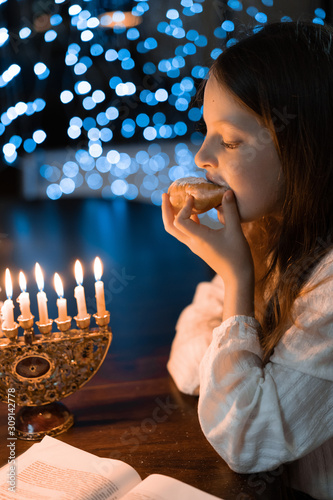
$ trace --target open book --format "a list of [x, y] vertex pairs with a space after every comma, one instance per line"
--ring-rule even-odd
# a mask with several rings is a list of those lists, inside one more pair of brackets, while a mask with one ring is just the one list
[[24, 453], [17, 458], [14, 463], [9, 463], [0, 469], [0, 500], [37, 500], [220, 500], [214, 496], [201, 491], [176, 479], [157, 474], [149, 476], [142, 481], [138, 473], [129, 465], [122, 461], [108, 458], [101, 458], [72, 446], [52, 437], [45, 436], [41, 442], [33, 445]]

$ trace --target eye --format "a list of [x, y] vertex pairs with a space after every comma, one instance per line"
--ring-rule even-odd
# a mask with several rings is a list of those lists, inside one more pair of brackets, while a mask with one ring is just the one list
[[230, 142], [228, 143], [222, 140], [221, 143], [222, 146], [227, 149], [235, 149], [242, 143], [238, 142]]

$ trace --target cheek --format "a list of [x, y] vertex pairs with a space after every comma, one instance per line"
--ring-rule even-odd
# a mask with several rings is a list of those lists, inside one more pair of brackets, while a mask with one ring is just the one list
[[239, 155], [234, 160], [234, 164], [230, 163], [229, 176], [229, 184], [235, 193], [241, 218], [244, 222], [257, 219], [264, 216], [279, 211], [281, 207], [281, 201], [283, 182], [282, 169], [275, 150], [268, 149], [263, 151], [256, 151], [256, 154], [249, 151], [245, 154]]

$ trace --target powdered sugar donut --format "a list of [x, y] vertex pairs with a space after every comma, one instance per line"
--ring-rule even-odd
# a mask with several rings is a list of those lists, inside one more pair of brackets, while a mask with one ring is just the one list
[[192, 195], [194, 199], [194, 206], [192, 212], [198, 214], [203, 213], [221, 204], [224, 193], [229, 189], [225, 186], [221, 186], [208, 181], [201, 177], [186, 177], [175, 180], [169, 187], [168, 191], [170, 202], [177, 214], [184, 205], [186, 201], [187, 195]]

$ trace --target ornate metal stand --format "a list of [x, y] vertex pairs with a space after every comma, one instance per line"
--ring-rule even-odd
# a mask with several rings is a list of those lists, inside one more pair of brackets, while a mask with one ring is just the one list
[[20, 315], [18, 321], [24, 332], [23, 336], [18, 336], [18, 324], [11, 330], [2, 328], [6, 336], [0, 339], [0, 400], [8, 403], [8, 388], [15, 397], [15, 405], [24, 407], [16, 414], [16, 434], [18, 438], [25, 440], [40, 440], [46, 434], [54, 436], [66, 431], [73, 425], [74, 418], [71, 412], [59, 401], [77, 391], [93, 377], [102, 364], [108, 351], [112, 338], [112, 333], [109, 327], [110, 313], [106, 312], [105, 316], [94, 316], [98, 328], [90, 329], [90, 315], [82, 319], [75, 317], [77, 329], [71, 329], [71, 316], [65, 321], [55, 320], [58, 328], [58, 332], [52, 332], [52, 320], [47, 324], [43, 325], [36, 323], [41, 334], [34, 334], [34, 316], [24, 321]]

